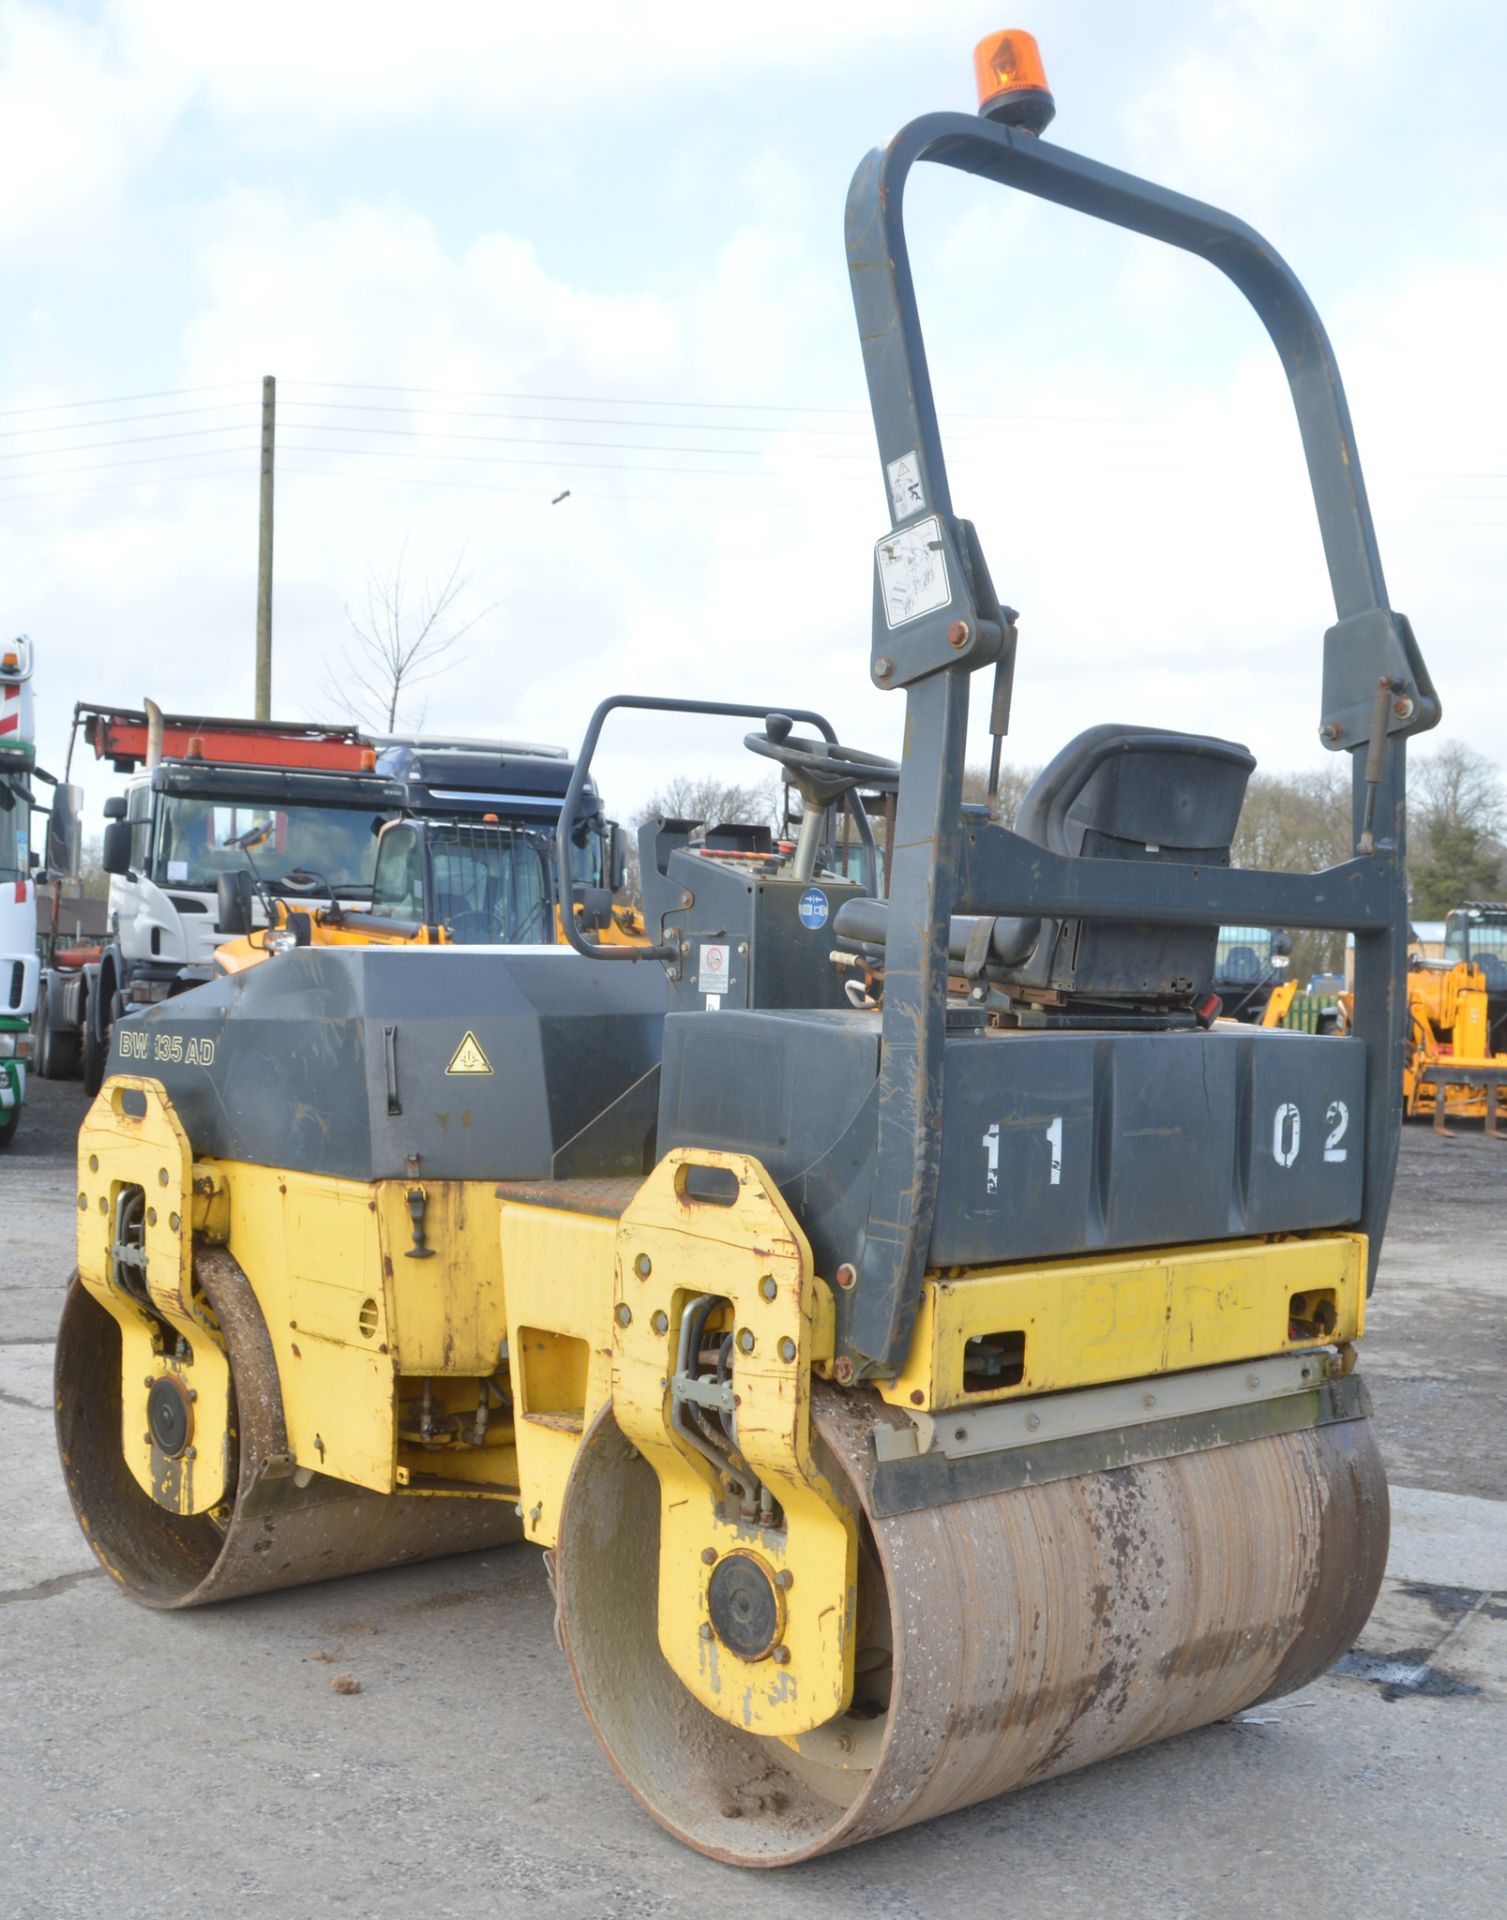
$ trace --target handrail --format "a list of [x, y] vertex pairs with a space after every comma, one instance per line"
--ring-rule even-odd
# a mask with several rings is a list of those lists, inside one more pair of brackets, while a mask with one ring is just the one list
[[[570, 945], [585, 956], [601, 960], [639, 962], [650, 958], [669, 963], [679, 960], [679, 948], [668, 942], [655, 946], [609, 945], [587, 940], [581, 933], [575, 916], [576, 892], [570, 857], [570, 837], [604, 721], [617, 709], [682, 713], [761, 720], [776, 712], [787, 714], [794, 720], [817, 727], [829, 743], [835, 744], [838, 738], [830, 722], [818, 712], [798, 707], [716, 702], [649, 696], [617, 695], [600, 702], [588, 726], [560, 812], [556, 835], [562, 929]], [[854, 815], [868, 850], [873, 853], [872, 830], [861, 808]]]
[[1366, 932], [1390, 926], [1393, 908], [1387, 856], [1358, 856], [1313, 874], [1175, 862], [1134, 862], [1051, 853], [1007, 829], [985, 825], [964, 834], [955, 912], [963, 915], [1029, 916], [1170, 926], [1255, 925], [1303, 929]]
[[[1356, 1031], [1368, 1046], [1367, 1184], [1361, 1225], [1379, 1251], [1399, 1131], [1403, 1009], [1392, 987], [1403, 959], [1407, 906], [1403, 867], [1403, 737], [1437, 724], [1440, 706], [1408, 623], [1390, 608], [1354, 435], [1333, 351], [1313, 305], [1288, 265], [1252, 227], [1224, 212], [993, 121], [948, 112], [919, 118], [858, 166], [847, 203], [848, 268], [892, 526], [876, 545], [871, 677], [881, 688], [906, 690], [906, 753], [896, 820], [878, 1100], [878, 1144], [857, 1284], [838, 1299], [838, 1341], [864, 1374], [892, 1373], [908, 1348], [925, 1269], [940, 1171], [949, 928], [954, 912], [1036, 914], [1209, 925], [1228, 915], [1294, 926], [1349, 926], [1356, 934]], [[995, 827], [971, 831], [960, 818], [970, 673], [998, 661], [993, 732], [1005, 730], [1015, 625], [996, 597], [974, 529], [955, 515], [904, 231], [905, 185], [922, 159], [996, 182], [1199, 255], [1229, 278], [1253, 306], [1280, 355], [1295, 409], [1337, 615], [1325, 639], [1320, 733], [1329, 749], [1352, 751], [1355, 830], [1374, 818], [1375, 856], [1307, 877], [1166, 865], [1062, 860]], [[1384, 722], [1391, 750], [1373, 752], [1369, 787], [1364, 749], [1376, 724]]]

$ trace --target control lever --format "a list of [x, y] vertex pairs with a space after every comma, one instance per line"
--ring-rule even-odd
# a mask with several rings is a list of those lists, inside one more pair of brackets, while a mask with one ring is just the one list
[[1375, 853], [1374, 818], [1378, 789], [1384, 773], [1390, 742], [1388, 722], [1393, 695], [1402, 690], [1403, 682], [1395, 677], [1384, 676], [1378, 681], [1371, 719], [1365, 774], [1366, 789], [1361, 832], [1357, 845], [1357, 854], [1367, 856]]
[[988, 814], [991, 820], [999, 822], [999, 789], [1003, 739], [1008, 730], [1016, 653], [1018, 615], [1013, 608], [1003, 607], [1000, 612], [1005, 641], [995, 667], [990, 716], [991, 749], [987, 795]]

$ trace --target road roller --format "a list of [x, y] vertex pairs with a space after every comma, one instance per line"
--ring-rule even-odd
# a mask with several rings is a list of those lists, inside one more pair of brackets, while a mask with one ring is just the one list
[[[604, 724], [646, 708], [720, 716], [802, 799], [793, 842], [738, 823], [651, 819], [641, 835], [645, 945], [600, 945], [566, 904], [567, 948], [304, 949], [123, 1019], [78, 1147], [78, 1262], [59, 1332], [56, 1401], [63, 1470], [99, 1561], [132, 1599], [166, 1610], [512, 1541], [544, 1548], [561, 1642], [588, 1718], [626, 1787], [672, 1834], [714, 1858], [752, 1867], [794, 1863], [1214, 1721], [1313, 1681], [1352, 1643], [1374, 1602], [1387, 1550], [1387, 1493], [1356, 1358], [1395, 1173], [1405, 1028], [1404, 743], [1440, 713], [1408, 621], [1389, 606], [1350, 419], [1330, 343], [1291, 269], [1239, 219], [1048, 142], [1052, 100], [1030, 36], [1011, 32], [978, 49], [982, 111], [924, 116], [860, 164], [847, 201], [847, 253], [889, 523], [874, 546], [871, 681], [905, 701], [901, 761], [851, 749], [810, 709], [628, 696], [597, 709], [575, 768], [583, 786]], [[1028, 194], [1204, 258], [1245, 294], [1274, 342], [1290, 387], [1335, 603], [1319, 675], [1322, 748], [1351, 755], [1355, 852], [1322, 874], [1233, 869], [1229, 854], [1254, 758], [1233, 739], [1140, 722], [1095, 724], [1061, 747], [1010, 819], [962, 796], [972, 676], [999, 766], [1023, 624], [994, 588], [978, 531], [954, 509], [907, 255], [906, 183], [923, 160]], [[1342, 929], [1355, 936], [1355, 1018], [1340, 1039], [1223, 1021], [1211, 983], [1220, 924]]]

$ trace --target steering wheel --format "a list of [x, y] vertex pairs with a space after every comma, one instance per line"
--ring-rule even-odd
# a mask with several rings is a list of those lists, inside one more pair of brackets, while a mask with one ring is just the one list
[[444, 924], [454, 945], [488, 945], [503, 943], [503, 932], [496, 927], [491, 916], [482, 910], [467, 909], [445, 917]]
[[783, 714], [768, 714], [763, 732], [745, 735], [744, 744], [751, 752], [778, 762], [787, 772], [809, 808], [826, 808], [848, 792], [860, 787], [886, 792], [897, 791], [900, 777], [900, 764], [883, 757], [823, 740], [793, 735], [793, 719]]
[[313, 869], [292, 869], [274, 884], [277, 892], [304, 900], [316, 893], [325, 893], [332, 907], [338, 906], [338, 897], [334, 886], [324, 875]]

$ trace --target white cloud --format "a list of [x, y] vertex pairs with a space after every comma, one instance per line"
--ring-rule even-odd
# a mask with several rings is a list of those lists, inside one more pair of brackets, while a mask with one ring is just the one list
[[[702, 0], [578, 1], [567, 14], [513, 0], [430, 0], [420, 9], [407, 0], [236, 0], [108, 0], [94, 18], [74, 18], [42, 0], [6, 0], [0, 8], [0, 171], [13, 188], [0, 201], [0, 245], [25, 240], [46, 254], [62, 217], [104, 230], [145, 169], [160, 159], [191, 115], [246, 149], [316, 154], [354, 133], [419, 127], [565, 131], [589, 114], [602, 126], [653, 119], [667, 100], [713, 101], [756, 85], [865, 63], [917, 37], [917, 13], [908, 0], [845, 0], [815, 9], [796, 0], [764, 0], [754, 23], [742, 9], [703, 5]], [[928, 10], [928, 37], [954, 20], [960, 62], [966, 62], [972, 9], [955, 4]]]
[[[728, 214], [725, 236], [693, 270], [649, 235], [635, 264], [598, 272], [587, 235], [562, 258], [519, 199], [492, 229], [454, 232], [430, 205], [330, 190], [311, 161], [300, 191], [239, 168], [249, 185], [163, 208], [130, 179], [190, 111], [239, 139], [338, 142], [352, 127], [410, 122], [440, 142], [452, 117], [552, 117], [551, 78], [590, 48], [585, 95], [611, 113], [615, 87], [684, 101], [736, 47], [769, 82], [843, 64], [838, 9], [802, 34], [698, 10], [690, 39], [642, 32], [619, 49], [530, 12], [508, 44], [491, 8], [462, 60], [449, 37], [461, 12], [440, 7], [422, 45], [404, 46], [381, 8], [342, 41], [318, 7], [294, 37], [265, 9], [256, 34], [197, 8], [168, 54], [176, 9], [119, 5], [94, 32], [23, 7], [0, 15], [47, 112], [90, 118], [93, 144], [43, 216], [69, 242], [113, 204], [125, 235], [162, 217], [181, 252], [190, 299], [162, 297], [163, 386], [246, 376], [242, 415], [254, 419], [256, 374], [281, 375], [276, 684], [284, 712], [321, 712], [321, 660], [336, 651], [365, 570], [408, 544], [414, 567], [439, 573], [464, 545], [476, 605], [497, 603], [430, 698], [432, 724], [572, 742], [606, 691], [666, 691], [822, 705], [858, 745], [894, 750], [904, 703], [867, 685], [871, 546], [884, 520], [865, 416], [778, 416], [779, 434], [732, 433], [775, 418], [649, 409], [648, 399], [863, 399], [832, 186], [817, 193], [795, 147], [744, 102], [713, 178], [704, 149], [689, 152]], [[954, 411], [956, 504], [977, 520], [998, 586], [1025, 614], [1013, 754], [1036, 762], [1095, 719], [1151, 719], [1246, 737], [1269, 766], [1312, 762], [1320, 635], [1332, 616], [1280, 367], [1208, 271], [995, 192], [916, 198], [937, 223], [918, 269], [941, 400]], [[1449, 500], [1449, 470], [1483, 467], [1507, 420], [1492, 332], [1503, 306], [1499, 236], [1440, 224], [1436, 257], [1406, 276], [1388, 263], [1340, 298], [1333, 320], [1375, 493], [1394, 594], [1414, 618], [1456, 725], [1495, 755], [1507, 691], [1491, 635], [1500, 535], [1427, 521], [1502, 518], [1501, 508]], [[52, 715], [76, 695], [243, 711], [249, 696], [256, 498], [248, 452], [245, 477], [9, 503], [0, 566], [41, 648]], [[1257, 121], [1228, 92], [1241, 59], [1296, 113], [1308, 30], [1290, 8], [1253, 50], [1249, 8], [1223, 11], [1169, 97], [1170, 161], [1210, 190], [1256, 165]], [[613, 734], [602, 776], [624, 812], [687, 756], [738, 770], [737, 728], [684, 740], [673, 724], [638, 721]], [[313, 410], [321, 378], [489, 393], [644, 394], [636, 409], [416, 396], [407, 415]], [[1304, 176], [1339, 162], [1287, 153], [1270, 181], [1275, 233]], [[109, 359], [110, 282], [99, 287], [100, 392], [141, 384]], [[693, 449], [662, 456], [562, 447], [569, 437]], [[403, 396], [325, 391], [348, 406], [403, 406]], [[485, 418], [512, 411], [578, 415], [576, 426]], [[66, 397], [84, 376], [50, 360], [51, 390]], [[903, 33], [901, 9], [884, 8], [869, 38]], [[129, 113], [123, 96], [155, 64], [156, 80]], [[34, 300], [41, 340], [52, 300], [44, 277]], [[666, 428], [589, 425], [612, 414]]]
[[1220, 0], [1205, 10], [1195, 32], [1170, 36], [1157, 73], [1145, 76], [1124, 109], [1124, 124], [1136, 166], [1165, 183], [1217, 205], [1228, 205], [1260, 228], [1272, 214], [1292, 213], [1292, 191], [1344, 164], [1373, 125], [1381, 97], [1420, 85], [1417, 62], [1398, 56], [1419, 38], [1418, 15], [1398, 0]]
[[74, 245], [105, 229], [127, 197], [136, 174], [158, 151], [190, 96], [173, 69], [121, 61], [110, 27], [79, 22], [41, 5], [9, 4], [0, 8], [0, 175], [8, 185], [0, 200], [0, 245], [11, 249], [24, 240], [47, 254], [59, 245], [61, 221], [84, 223], [70, 238]]
[[[116, 16], [156, 50], [192, 62], [217, 113], [260, 136], [306, 142], [365, 126], [421, 122], [452, 114], [484, 126], [509, 121], [565, 120], [604, 109], [614, 119], [641, 112], [688, 89], [713, 97], [744, 87], [752, 79], [814, 73], [916, 35], [917, 11], [903, 0], [867, 0], [813, 7], [800, 0], [764, 0], [753, 17], [743, 8], [707, 6], [700, 0], [643, 0], [629, 8], [614, 0], [577, 0], [567, 15], [516, 1], [430, 0], [420, 13], [405, 0], [260, 0], [256, 7], [205, 8], [194, 0], [132, 0], [115, 8]], [[972, 10], [955, 5], [931, 10], [929, 31], [948, 15], [962, 22]]]

